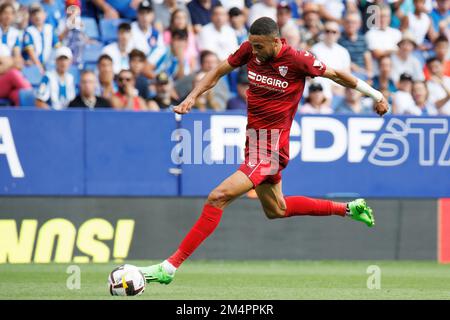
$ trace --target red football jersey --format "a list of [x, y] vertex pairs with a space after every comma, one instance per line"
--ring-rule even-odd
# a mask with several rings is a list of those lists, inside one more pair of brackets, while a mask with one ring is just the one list
[[247, 128], [258, 129], [285, 129], [290, 130], [291, 125], [296, 112], [301, 97], [303, 93], [306, 77], [322, 76], [326, 69], [326, 66], [308, 51], [298, 51], [287, 45], [284, 39], [282, 39], [282, 48], [276, 58], [261, 63], [252, 52], [251, 44], [247, 41], [241, 44], [239, 49], [228, 57], [228, 63], [233, 67], [239, 67], [246, 64], [248, 69], [249, 88], [247, 92], [248, 116], [248, 121]]

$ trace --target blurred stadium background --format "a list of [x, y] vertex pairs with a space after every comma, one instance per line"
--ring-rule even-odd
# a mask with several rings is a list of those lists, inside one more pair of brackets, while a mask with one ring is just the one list
[[[293, 218], [288, 221], [267, 221], [252, 192], [229, 206], [217, 231], [195, 252], [178, 279], [184, 294], [174, 289], [154, 293], [153, 298], [352, 298], [356, 293], [359, 298], [450, 298], [448, 267], [439, 264], [450, 263], [450, 69], [448, 40], [449, 0], [403, 1], [243, 1], [223, 0], [219, 10], [215, 0], [201, 2], [212, 8], [203, 10], [199, 1], [99, 1], [21, 1], [1, 1], [0, 94], [4, 108], [0, 108], [0, 286], [13, 297], [83, 298], [66, 292], [66, 264], [103, 263], [107, 265], [85, 265], [92, 282], [82, 287], [88, 299], [104, 294], [102, 285], [111, 266], [124, 261], [160, 260], [172, 253], [199, 214], [208, 192], [239, 166], [245, 134], [245, 90], [249, 84], [245, 70], [238, 70], [220, 81], [219, 87], [196, 102], [196, 109], [191, 114], [176, 118], [169, 108], [185, 96], [196, 81], [247, 38], [246, 24], [261, 15], [270, 15], [279, 22], [283, 34], [294, 47], [310, 50], [328, 64], [350, 70], [382, 91], [393, 105], [393, 112], [382, 119], [371, 112], [371, 102], [348, 89], [347, 93], [319, 80], [310, 83], [291, 131], [291, 162], [283, 174], [283, 189], [286, 195], [302, 195], [342, 200], [364, 196], [376, 213], [376, 226], [372, 229], [338, 218]], [[366, 292], [366, 267], [374, 263], [385, 269], [388, 290], [373, 296]], [[44, 45], [40, 46], [29, 27], [28, 18], [44, 10], [51, 33]], [[132, 79], [132, 88], [138, 91], [130, 109], [126, 102], [129, 86], [118, 80], [128, 74]], [[135, 28], [138, 15], [152, 14], [147, 32]], [[74, 5], [81, 8], [81, 23], [68, 18], [66, 8]], [[170, 23], [175, 7], [185, 12], [183, 22]], [[60, 281], [61, 290], [49, 295], [45, 284]], [[239, 273], [242, 286], [231, 286], [232, 271]], [[359, 35], [355, 43], [350, 35], [354, 21]], [[390, 27], [370, 26], [371, 17]], [[251, 295], [252, 283], [262, 290], [260, 295]], [[218, 295], [217, 287], [229, 286], [229, 290]], [[9, 21], [4, 12], [12, 8], [13, 16]], [[23, 276], [38, 270], [42, 277]], [[213, 28], [217, 25], [223, 27], [223, 35]], [[30, 297], [26, 290], [32, 285], [35, 289]], [[18, 289], [12, 292], [8, 284], [13, 282]], [[221, 37], [228, 31], [235, 39]], [[41, 49], [49, 44], [46, 58]], [[277, 276], [281, 283], [266, 281]], [[38, 59], [30, 61], [31, 51]], [[191, 289], [200, 282], [200, 290]], [[5, 32], [14, 26], [16, 32]], [[119, 72], [130, 67], [132, 72]]]

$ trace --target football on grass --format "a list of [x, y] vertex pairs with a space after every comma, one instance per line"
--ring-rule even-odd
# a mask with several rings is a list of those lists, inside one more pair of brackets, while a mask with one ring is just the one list
[[128, 264], [124, 264], [114, 269], [110, 274], [108, 280], [109, 286], [109, 290], [111, 295], [120, 296], [130, 296], [139, 295], [143, 293], [145, 289], [145, 280], [144, 276], [140, 270], [135, 266]]

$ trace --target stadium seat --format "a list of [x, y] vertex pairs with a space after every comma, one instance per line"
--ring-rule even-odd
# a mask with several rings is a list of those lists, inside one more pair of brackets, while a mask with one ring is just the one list
[[82, 60], [84, 64], [91, 64], [96, 63], [98, 58], [101, 54], [103, 47], [104, 46], [100, 43], [96, 44], [89, 44], [84, 47], [83, 53]]
[[35, 107], [35, 97], [34, 90], [32, 89], [21, 89], [19, 92], [19, 103], [20, 107]]
[[82, 22], [84, 26], [84, 31], [87, 36], [92, 39], [99, 40], [100, 40], [100, 34], [99, 29], [97, 23], [95, 19], [91, 17], [82, 17]]
[[100, 25], [101, 39], [104, 44], [108, 44], [117, 40], [117, 30], [119, 25], [123, 22], [129, 22], [128, 20], [124, 19], [103, 19], [101, 20], [100, 21]]
[[33, 87], [37, 88], [39, 85], [41, 81], [43, 76], [40, 72], [37, 66], [33, 65], [31, 66], [27, 66], [22, 69], [22, 72], [24, 76], [30, 83]]

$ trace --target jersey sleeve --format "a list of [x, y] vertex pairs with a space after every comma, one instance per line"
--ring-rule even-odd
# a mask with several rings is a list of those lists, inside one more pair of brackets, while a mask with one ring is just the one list
[[23, 49], [25, 49], [34, 45], [33, 39], [29, 32], [27, 31], [25, 31], [23, 39], [23, 44], [22, 42]]
[[311, 52], [302, 50], [303, 51], [297, 51], [294, 60], [297, 67], [298, 72], [300, 77], [307, 77], [305, 76], [311, 77], [322, 76], [326, 70], [326, 65], [321, 61], [314, 56]]
[[244, 41], [241, 45], [234, 53], [229, 56], [227, 60], [230, 65], [235, 68], [239, 67], [248, 63], [252, 55], [252, 50], [251, 45], [248, 41]]
[[36, 93], [36, 98], [41, 101], [48, 103], [50, 102], [50, 92], [49, 77], [46, 73], [42, 79], [38, 89]]

